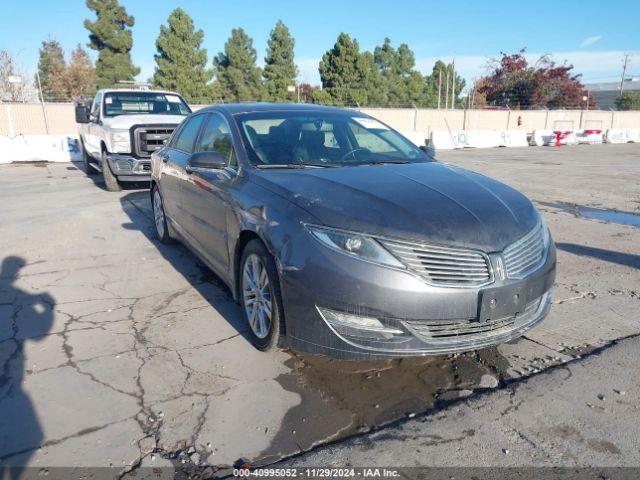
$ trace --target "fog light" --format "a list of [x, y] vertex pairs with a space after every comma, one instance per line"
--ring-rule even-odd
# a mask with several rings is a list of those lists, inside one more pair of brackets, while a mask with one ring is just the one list
[[401, 335], [404, 333], [402, 330], [385, 327], [380, 320], [374, 317], [351, 314], [318, 307], [317, 308], [323, 319], [331, 326], [340, 329], [344, 328], [382, 334], [383, 336], [392, 335]]

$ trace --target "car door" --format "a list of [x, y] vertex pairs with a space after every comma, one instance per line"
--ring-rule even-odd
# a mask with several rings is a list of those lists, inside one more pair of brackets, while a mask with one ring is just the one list
[[222, 155], [227, 161], [227, 167], [219, 169], [191, 168], [187, 166], [187, 180], [182, 183], [184, 207], [189, 213], [189, 229], [200, 253], [221, 273], [228, 273], [229, 265], [227, 215], [230, 211], [231, 199], [230, 191], [237, 176], [237, 159], [229, 126], [225, 118], [219, 112], [211, 112], [196, 144], [196, 152], [214, 151]]
[[102, 99], [102, 93], [98, 93], [95, 97], [90, 110], [89, 122], [86, 127], [86, 132], [84, 140], [85, 144], [85, 147], [90, 154], [97, 158], [101, 155], [100, 146], [100, 134], [102, 128], [100, 124], [100, 114]]
[[160, 187], [165, 213], [172, 221], [181, 234], [188, 234], [188, 215], [183, 208], [181, 183], [186, 181], [187, 177], [186, 168], [187, 161], [194, 150], [195, 143], [206, 116], [205, 114], [197, 114], [185, 120], [167, 146], [156, 154], [160, 159]]

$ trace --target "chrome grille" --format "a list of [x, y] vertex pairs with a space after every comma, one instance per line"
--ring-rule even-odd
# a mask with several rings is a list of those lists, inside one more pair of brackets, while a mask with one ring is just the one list
[[165, 142], [170, 136], [175, 128], [175, 126], [150, 126], [146, 127], [138, 127], [134, 129], [135, 149], [139, 157], [149, 157], [154, 152], [162, 148]]
[[486, 284], [492, 280], [491, 271], [489, 267], [488, 258], [483, 254], [477, 251], [436, 246], [424, 244], [386, 240], [382, 240], [383, 244], [411, 270], [433, 284], [452, 286], [478, 286]]
[[540, 267], [545, 258], [544, 233], [544, 225], [541, 223], [519, 240], [505, 248], [503, 252], [503, 256], [507, 277], [514, 278], [519, 278]]
[[443, 339], [450, 337], [472, 336], [477, 334], [488, 335], [499, 335], [514, 327], [517, 321], [518, 324], [525, 323], [530, 316], [536, 313], [540, 304], [542, 297], [540, 297], [526, 304], [524, 311], [517, 315], [498, 319], [494, 319], [484, 322], [480, 322], [476, 320], [406, 320], [402, 322], [412, 333], [426, 340]]

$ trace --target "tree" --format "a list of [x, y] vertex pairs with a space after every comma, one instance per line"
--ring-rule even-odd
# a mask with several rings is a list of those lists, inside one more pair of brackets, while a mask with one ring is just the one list
[[[525, 57], [525, 49], [521, 49], [518, 53], [509, 55], [502, 52], [501, 58], [492, 62], [493, 72], [482, 80], [482, 86], [478, 91], [486, 97], [488, 105], [507, 106], [514, 108], [582, 108], [584, 104], [583, 98], [587, 93], [580, 81], [580, 75], [571, 75], [572, 65], [566, 64], [558, 65], [547, 56], [542, 57], [531, 67]], [[595, 107], [595, 99], [589, 96], [589, 108]]]
[[319, 71], [322, 82], [322, 90], [314, 94], [314, 101], [321, 100], [325, 103], [330, 103], [338, 105], [372, 105], [379, 104], [384, 101], [384, 93], [382, 88], [383, 80], [376, 65], [374, 57], [370, 52], [360, 52], [357, 40], [350, 38], [346, 33], [341, 33], [338, 37], [334, 47], [324, 54], [319, 65]]
[[214, 58], [214, 67], [221, 98], [226, 101], [254, 101], [261, 100], [264, 96], [261, 78], [262, 74], [261, 70], [256, 64], [257, 55], [251, 38], [246, 34], [242, 28], [232, 29], [231, 36], [225, 44], [225, 49]]
[[451, 90], [452, 84], [455, 86], [454, 99], [454, 105], [457, 107], [463, 107], [463, 103], [460, 97], [462, 91], [466, 85], [466, 81], [456, 73], [455, 76], [455, 83], [452, 79], [454, 74], [454, 64], [445, 64], [442, 60], [437, 60], [434, 65], [431, 75], [427, 77], [425, 90], [424, 105], [433, 108], [438, 107], [438, 92], [440, 89], [440, 108], [447, 106], [451, 107], [451, 100], [452, 94]]
[[78, 44], [76, 48], [71, 54], [71, 59], [66, 68], [65, 77], [66, 90], [73, 101], [82, 101], [91, 97], [95, 94], [96, 87], [95, 76], [95, 70], [93, 64], [85, 50]]
[[140, 71], [139, 67], [134, 66], [131, 60], [130, 53], [132, 46], [132, 28], [135, 22], [134, 17], [128, 15], [124, 7], [119, 4], [117, 0], [86, 0], [88, 9], [95, 11], [97, 17], [96, 21], [85, 20], [84, 25], [90, 32], [90, 40], [89, 47], [100, 52], [96, 65], [96, 76], [98, 89], [112, 86], [119, 81], [132, 81]]
[[425, 80], [422, 74], [415, 69], [415, 56], [407, 44], [402, 44], [396, 49], [392, 46], [389, 38], [385, 38], [383, 45], [375, 48], [373, 53], [375, 62], [383, 78], [384, 100], [387, 105], [408, 105], [412, 104], [423, 106], [425, 99]]
[[41, 88], [43, 96], [46, 100], [66, 100], [68, 96], [67, 85], [65, 77], [67, 65], [66, 64], [63, 50], [60, 45], [55, 39], [50, 38], [42, 43], [39, 52], [38, 70]]
[[207, 103], [210, 97], [208, 83], [213, 78], [213, 72], [207, 68], [207, 54], [206, 49], [201, 48], [204, 36], [202, 29], [194, 30], [194, 23], [191, 17], [181, 8], [176, 8], [168, 17], [168, 26], [160, 25], [160, 33], [156, 41], [156, 47], [158, 52], [154, 57], [157, 64], [152, 82], [155, 87], [180, 92], [189, 103]]
[[35, 101], [39, 100], [35, 94], [35, 90], [25, 82], [25, 76], [19, 72], [13, 58], [9, 52], [4, 50], [0, 50], [0, 101], [18, 102]]
[[273, 30], [271, 30], [265, 60], [265, 66], [263, 74], [265, 81], [266, 94], [269, 100], [276, 101], [292, 100], [296, 93], [288, 93], [287, 87], [296, 84], [296, 78], [298, 74], [298, 70], [294, 60], [294, 51], [295, 41], [290, 34], [289, 30], [281, 20], [278, 20]]
[[619, 110], [640, 110], [640, 92], [633, 92], [627, 91], [618, 96], [615, 101], [616, 108]]

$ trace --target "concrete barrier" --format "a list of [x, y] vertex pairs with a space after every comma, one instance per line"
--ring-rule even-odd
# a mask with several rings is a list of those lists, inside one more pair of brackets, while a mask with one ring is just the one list
[[603, 143], [604, 139], [604, 134], [602, 130], [598, 129], [586, 129], [584, 130], [579, 130], [575, 132], [577, 143], [582, 144], [598, 144]]
[[520, 130], [500, 130], [496, 132], [498, 145], [496, 146], [507, 147], [524, 147], [528, 146], [527, 134], [526, 131]]
[[419, 131], [400, 131], [401, 134], [415, 145], [419, 147], [425, 145], [426, 141], [425, 134]]
[[[552, 130], [535, 130], [532, 137], [531, 144], [537, 146], [554, 146], [558, 144], [558, 131]], [[560, 138], [559, 145], [570, 145], [577, 144], [578, 142], [575, 131], [560, 131]]]
[[493, 130], [470, 130], [466, 131], [467, 137], [467, 143], [465, 146], [473, 148], [493, 148], [499, 146], [499, 137], [497, 131]]
[[440, 130], [436, 131], [432, 131], [430, 139], [432, 146], [437, 150], [456, 149], [463, 148], [468, 145], [468, 140], [466, 132], [463, 130], [454, 130], [450, 131], [446, 130]]
[[64, 162], [77, 161], [82, 159], [82, 154], [78, 139], [72, 135], [19, 135], [12, 138], [4, 136], [0, 138], [0, 164], [24, 161], [35, 161]]
[[628, 143], [630, 142], [635, 143], [640, 142], [640, 129], [630, 128], [613, 128], [607, 130], [606, 137], [606, 143]]
[[431, 144], [437, 149], [476, 148], [515, 147], [524, 147], [528, 146], [526, 131], [516, 130], [454, 130], [452, 131], [440, 130], [431, 132]]

